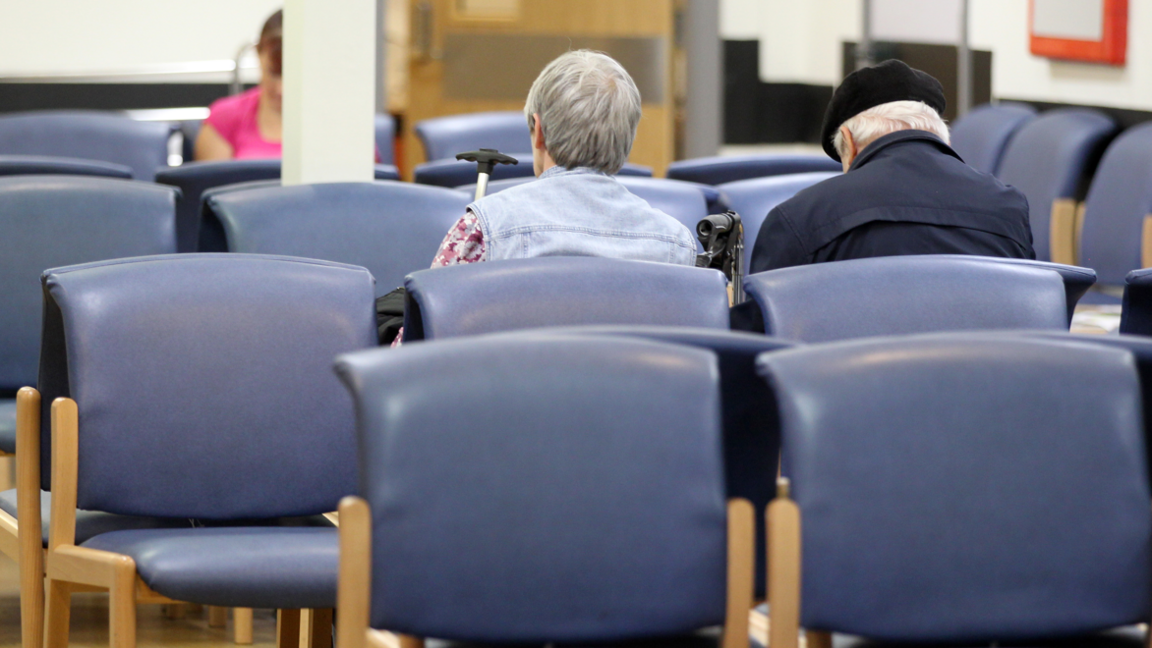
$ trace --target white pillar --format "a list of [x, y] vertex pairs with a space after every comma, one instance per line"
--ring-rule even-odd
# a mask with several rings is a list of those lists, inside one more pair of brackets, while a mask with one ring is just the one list
[[283, 92], [283, 184], [288, 185], [325, 182], [370, 181], [374, 178], [374, 118], [376, 94], [376, 0], [286, 0], [284, 9]]

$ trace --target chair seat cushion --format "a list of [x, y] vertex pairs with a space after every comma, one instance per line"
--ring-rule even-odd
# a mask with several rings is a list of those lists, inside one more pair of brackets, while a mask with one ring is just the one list
[[[129, 529], [182, 528], [190, 528], [190, 521], [186, 519], [172, 519], [126, 516], [94, 511], [77, 510], [76, 523], [76, 543], [80, 544], [100, 534], [115, 531]], [[51, 504], [51, 492], [41, 491], [41, 515], [43, 544], [47, 547]], [[0, 509], [12, 516], [17, 518], [17, 498], [15, 489], [0, 492]]]
[[84, 547], [118, 553], [132, 557], [143, 581], [156, 592], [177, 600], [216, 606], [264, 608], [334, 608], [336, 601], [339, 543], [336, 528], [278, 527], [201, 527], [186, 529], [161, 529], [118, 531], [102, 534], [83, 543]]
[[[722, 634], [720, 628], [708, 628], [692, 634], [669, 637], [624, 641], [614, 641], [591, 643], [571, 643], [537, 644], [528, 643], [514, 644], [518, 648], [544, 648], [551, 646], [570, 648], [719, 648]], [[453, 641], [438, 639], [425, 639], [425, 648], [493, 648], [507, 644], [499, 644]]]
[[11, 454], [15, 454], [16, 436], [16, 401], [13, 399], [0, 399], [0, 452]]

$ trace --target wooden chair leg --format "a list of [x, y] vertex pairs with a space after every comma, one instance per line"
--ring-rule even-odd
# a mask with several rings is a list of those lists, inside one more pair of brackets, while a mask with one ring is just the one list
[[277, 648], [299, 648], [300, 644], [300, 609], [282, 609], [277, 611], [277, 631], [276, 642]]
[[38, 542], [32, 552], [21, 550], [21, 561], [19, 566], [20, 580], [21, 648], [41, 648], [43, 643], [45, 604], [44, 579], [44, 554]]
[[305, 640], [307, 643], [308, 648], [332, 648], [332, 637], [333, 609], [323, 609], [309, 610], [310, 614], [309, 635]]
[[208, 606], [208, 626], [212, 628], [224, 628], [227, 624], [227, 618], [228, 608], [217, 606]]
[[114, 584], [109, 590], [110, 640], [110, 648], [136, 648], [136, 574], [134, 562], [124, 569], [120, 569], [116, 575]]
[[47, 584], [44, 631], [44, 648], [67, 648], [69, 639], [71, 589], [68, 584], [50, 579]]
[[234, 643], [238, 645], [251, 645], [253, 642], [253, 608], [233, 608], [234, 638]]

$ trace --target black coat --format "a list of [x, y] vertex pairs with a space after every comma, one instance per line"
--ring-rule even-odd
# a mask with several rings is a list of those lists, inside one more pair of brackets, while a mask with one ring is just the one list
[[1019, 191], [966, 165], [959, 156], [936, 136], [924, 131], [904, 130], [881, 137], [861, 151], [846, 173], [805, 189], [770, 212], [760, 230], [750, 257], [751, 273], [791, 266], [868, 257], [921, 254], [965, 254], [1034, 259], [1027, 198]]

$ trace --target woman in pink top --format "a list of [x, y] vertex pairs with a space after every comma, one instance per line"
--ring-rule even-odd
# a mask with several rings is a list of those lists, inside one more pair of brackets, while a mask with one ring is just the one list
[[196, 161], [209, 160], [254, 158], [281, 158], [282, 108], [282, 11], [276, 11], [264, 24], [257, 47], [261, 68], [261, 80], [257, 87], [237, 95], [218, 100], [210, 106], [210, 115], [203, 123], [195, 144], [195, 157]]

